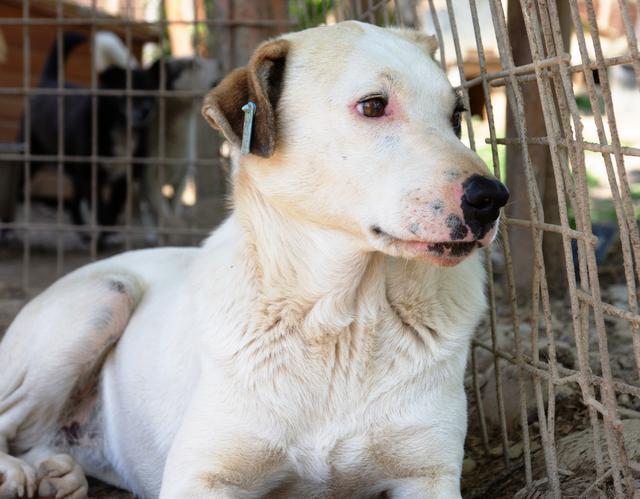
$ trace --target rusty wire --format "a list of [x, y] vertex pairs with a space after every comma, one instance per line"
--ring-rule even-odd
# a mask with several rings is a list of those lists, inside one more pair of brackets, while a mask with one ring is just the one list
[[[617, 405], [617, 394], [640, 396], [640, 385], [613, 379], [605, 316], [627, 321], [632, 332], [630, 344], [640, 374], [640, 313], [637, 288], [640, 271], [640, 239], [624, 157], [640, 155], [640, 147], [621, 145], [607, 69], [615, 65], [630, 64], [640, 86], [640, 53], [627, 0], [617, 0], [627, 44], [627, 53], [610, 57], [603, 53], [593, 0], [568, 0], [580, 58], [573, 61], [563, 41], [556, 1], [519, 0], [533, 62], [516, 65], [508, 33], [504, 1], [488, 0], [501, 68], [489, 70], [484, 44], [489, 26], [480, 25], [477, 0], [430, 0], [423, 2], [425, 13], [430, 16], [439, 42], [438, 59], [444, 69], [455, 68], [460, 79], [459, 90], [469, 110], [469, 89], [481, 86], [489, 128], [489, 136], [479, 141], [470, 114], [466, 112], [467, 136], [472, 149], [483, 143], [490, 144], [495, 175], [501, 174], [498, 146], [520, 145], [523, 174], [527, 177], [529, 219], [503, 217], [500, 231], [505, 268], [504, 286], [511, 325], [511, 349], [499, 344], [496, 313], [498, 302], [494, 280], [489, 278], [489, 342], [476, 338], [470, 352], [471, 383], [483, 447], [487, 453], [495, 437], [502, 448], [505, 469], [517, 473], [524, 468], [520, 493], [537, 490], [542, 484], [553, 498], [562, 496], [562, 476], [557, 460], [555, 391], [562, 385], [576, 384], [586, 410], [593, 439], [594, 479], [581, 493], [601, 493], [607, 483], [618, 497], [632, 497], [639, 464], [628, 459], [621, 428], [622, 418], [639, 416]], [[147, 228], [133, 225], [131, 164], [134, 160], [147, 168], [158, 168], [161, 184], [165, 177], [164, 166], [184, 162], [183, 158], [166, 158], [166, 97], [200, 98], [202, 93], [190, 91], [138, 91], [131, 89], [131, 73], [128, 67], [126, 91], [99, 90], [94, 57], [92, 62], [90, 87], [82, 90], [63, 88], [64, 68], [59, 56], [57, 89], [37, 89], [31, 80], [31, 30], [46, 26], [56, 29], [60, 53], [62, 29], [89, 25], [93, 47], [96, 29], [123, 28], [127, 47], [131, 48], [133, 26], [156, 27], [160, 45], [164, 44], [167, 28], [173, 24], [191, 26], [195, 33], [202, 25], [229, 34], [234, 27], [293, 28], [299, 23], [307, 26], [321, 15], [324, 20], [332, 9], [342, 18], [355, 18], [368, 22], [404, 24], [397, 2], [392, 0], [360, 0], [323, 1], [319, 11], [314, 3], [310, 11], [303, 0], [297, 2], [300, 19], [199, 19], [197, 1], [193, 1], [194, 18], [151, 21], [107, 17], [99, 13], [96, 0], [91, 0], [88, 19], [65, 19], [61, 0], [56, 0], [55, 19], [31, 18], [29, 0], [22, 3], [22, 17], [0, 19], [0, 26], [22, 27], [23, 79], [21, 87], [0, 87], [0, 95], [13, 95], [23, 100], [25, 139], [24, 154], [16, 151], [1, 155], [0, 162], [20, 161], [25, 175], [23, 221], [0, 223], [0, 228], [22, 232], [22, 287], [29, 288], [33, 232], [55, 232], [57, 272], [63, 271], [65, 252], [62, 235], [73, 231], [89, 234], [89, 259], [98, 259], [98, 234], [106, 230], [123, 235], [128, 249], [133, 235], [144, 235]], [[131, 116], [131, 98], [144, 95], [158, 98], [158, 157], [100, 157], [97, 146], [97, 97], [116, 94], [127, 97], [127, 115]], [[611, 191], [620, 236], [628, 309], [603, 302], [595, 253], [597, 238], [593, 235], [585, 163], [586, 151], [600, 153]], [[35, 95], [56, 95], [60, 104], [65, 95], [91, 95], [93, 130], [91, 157], [65, 156], [62, 133], [58, 134], [58, 155], [34, 155], [30, 144], [30, 98]], [[566, 262], [567, 300], [570, 308], [577, 365], [572, 369], [559, 363], [542, 242], [545, 232], [559, 235], [562, 240], [562, 256]], [[124, 225], [101, 226], [97, 220], [98, 166], [122, 162], [127, 162], [127, 189]], [[91, 223], [81, 227], [64, 222], [62, 200], [64, 163], [89, 162], [91, 170]], [[57, 199], [55, 224], [37, 222], [31, 217], [32, 164], [45, 161], [57, 164]], [[515, 283], [510, 234], [513, 228], [526, 227], [531, 232], [533, 280], [527, 315], [518, 305], [521, 301]], [[549, 147], [557, 195], [560, 224], [547, 223], [529, 149], [532, 145]], [[456, 17], [459, 8], [467, 8], [471, 18], [480, 75], [466, 76]], [[505, 365], [515, 366], [519, 391], [519, 432], [508, 431], [502, 373]], [[535, 81], [547, 135], [534, 137], [527, 130], [522, 84]], [[598, 143], [586, 141], [572, 81], [575, 75], [583, 75], [598, 135]], [[518, 131], [515, 137], [499, 137], [492, 98], [495, 92], [505, 92]], [[496, 386], [496, 400], [483, 400], [477, 359], [480, 351], [490, 354]], [[543, 477], [533, 466], [534, 451], [527, 407], [535, 403], [544, 463]], [[170, 228], [161, 212], [154, 229], [162, 245], [168, 235], [206, 236], [209, 227]], [[497, 403], [500, 429], [496, 436], [488, 430], [484, 405]], [[517, 440], [524, 444], [521, 468], [509, 458], [508, 446]], [[589, 359], [592, 344], [597, 345], [601, 374], [593, 374]], [[219, 166], [220, 159], [188, 158], [190, 165]], [[531, 327], [528, 352], [520, 328], [528, 320]], [[452, 47], [448, 47], [442, 26], [450, 26]], [[160, 65], [160, 89], [167, 80], [165, 64]], [[534, 401], [529, 401], [525, 383], [532, 382]], [[547, 359], [540, 357], [539, 342], [546, 342]], [[127, 126], [127, 144], [132, 144], [131, 118]], [[485, 259], [490, 275], [494, 269], [489, 253]], [[64, 112], [58, 112], [59, 131], [64, 123]], [[447, 64], [446, 53], [456, 56], [451, 66]], [[228, 67], [229, 54], [218, 54]], [[572, 243], [576, 246], [577, 263], [573, 257]], [[594, 81], [593, 70], [598, 72], [599, 85]], [[198, 40], [193, 37], [194, 53]], [[601, 112], [599, 98], [605, 103]]]
[[[637, 282], [640, 244], [624, 157], [638, 155], [638, 148], [621, 146], [606, 68], [619, 64], [632, 64], [637, 78], [640, 76], [637, 43], [632, 27], [627, 2], [619, 0], [628, 46], [628, 54], [616, 57], [605, 57], [600, 44], [597, 22], [592, 0], [585, 0], [586, 19], [581, 13], [576, 0], [568, 0], [581, 58], [576, 65], [564, 46], [555, 2], [520, 1], [533, 61], [519, 66], [514, 65], [503, 3], [499, 0], [489, 0], [501, 65], [500, 71], [487, 72], [475, 0], [468, 1], [474, 27], [481, 74], [466, 81], [462, 72], [460, 88], [463, 92], [476, 85], [483, 85], [491, 136], [484, 141], [492, 146], [494, 165], [498, 174], [497, 145], [516, 144], [521, 146], [524, 173], [528, 179], [529, 220], [506, 219], [501, 232], [506, 265], [507, 289], [511, 307], [514, 351], [507, 351], [496, 344], [495, 320], [490, 320], [491, 344], [476, 340], [472, 349], [473, 377], [476, 385], [475, 350], [479, 348], [492, 352], [498, 371], [498, 359], [517, 365], [520, 388], [521, 434], [511, 438], [524, 440], [524, 492], [535, 490], [542, 481], [533, 475], [524, 378], [532, 379], [545, 464], [544, 482], [550, 495], [560, 497], [562, 493], [555, 432], [555, 387], [565, 383], [577, 383], [589, 415], [593, 438], [593, 454], [596, 465], [595, 480], [582, 494], [594, 493], [606, 482], [610, 482], [617, 497], [631, 497], [636, 489], [632, 472], [638, 465], [629, 461], [621, 431], [621, 416], [628, 413], [617, 406], [616, 394], [627, 392], [612, 375], [605, 315], [626, 319], [632, 331], [630, 341], [639, 367]], [[608, 177], [620, 233], [628, 299], [628, 311], [602, 301], [589, 208], [589, 196], [586, 184], [585, 151], [601, 152]], [[578, 366], [577, 370], [567, 369], [557, 362], [549, 295], [542, 252], [542, 236], [546, 231], [562, 235], [564, 259], [567, 263], [568, 300], [570, 304]], [[533, 246], [534, 285], [531, 296], [530, 316], [532, 333], [530, 354], [525, 355], [519, 330], [522, 320], [514, 285], [509, 234], [512, 226], [530, 226]], [[546, 224], [528, 147], [535, 144], [549, 146], [558, 198], [561, 225]], [[585, 142], [571, 78], [576, 72], [584, 75], [599, 139], [598, 144]], [[547, 136], [530, 137], [524, 118], [522, 83], [535, 80], [540, 97]], [[517, 137], [497, 137], [489, 89], [506, 86], [507, 99], [516, 124]], [[594, 325], [602, 376], [594, 376], [589, 365], [589, 327]], [[549, 358], [543, 362], [539, 357], [537, 333], [540, 320], [546, 337]], [[500, 382], [497, 378], [497, 393], [503, 445], [506, 431]], [[599, 72], [604, 114], [598, 108], [598, 93], [592, 72], [595, 68]], [[575, 276], [571, 240], [577, 243], [579, 279]], [[482, 438], [487, 438], [483, 411], [478, 411]], [[586, 46], [587, 36], [592, 42], [596, 60], [590, 57]], [[474, 385], [477, 406], [483, 406], [480, 390]], [[541, 380], [548, 384], [548, 400], [544, 401]], [[569, 224], [569, 209], [575, 214], [575, 228]], [[489, 292], [491, 308], [496, 310], [491, 286]], [[637, 393], [638, 385], [628, 385], [627, 389]], [[453, 31], [458, 60], [457, 34]], [[453, 14], [448, 0], [449, 17]]]

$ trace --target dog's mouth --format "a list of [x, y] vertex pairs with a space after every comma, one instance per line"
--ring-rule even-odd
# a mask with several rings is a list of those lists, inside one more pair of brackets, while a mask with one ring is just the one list
[[427, 260], [440, 266], [452, 266], [456, 265], [462, 261], [476, 249], [485, 246], [479, 241], [469, 241], [465, 242], [455, 241], [440, 241], [408, 240], [402, 239], [392, 236], [381, 229], [377, 226], [372, 226], [371, 231], [376, 237], [384, 243], [385, 248], [393, 255], [411, 258], [421, 258]]

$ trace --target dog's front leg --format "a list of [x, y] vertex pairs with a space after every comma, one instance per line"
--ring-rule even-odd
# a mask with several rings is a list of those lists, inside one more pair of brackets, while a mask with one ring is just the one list
[[456, 407], [456, 400], [450, 397], [449, 402], [454, 411], [446, 415], [441, 415], [439, 420], [434, 417], [430, 424], [417, 421], [406, 422], [402, 425], [387, 427], [382, 431], [371, 435], [370, 460], [380, 466], [380, 475], [385, 474], [389, 480], [384, 482], [384, 489], [389, 497], [395, 499], [457, 499], [461, 497], [460, 482], [463, 454], [463, 445], [465, 434], [464, 424], [466, 420], [464, 408]]
[[394, 499], [457, 499], [461, 498], [459, 478], [455, 473], [449, 476], [446, 475], [437, 477], [433, 476], [411, 479], [406, 479], [400, 480], [387, 490], [387, 497]]
[[265, 496], [289, 476], [291, 469], [284, 450], [271, 442], [256, 430], [260, 426], [219, 408], [223, 404], [195, 403], [201, 407], [189, 409], [182, 425], [175, 438], [165, 464], [160, 499], [256, 498]]
[[223, 441], [210, 444], [207, 448], [186, 440], [175, 444], [169, 455], [164, 471], [160, 499], [181, 499], [187, 497], [191, 499], [228, 498], [263, 498], [289, 475], [284, 457], [284, 453], [268, 445], [249, 433], [224, 434]]

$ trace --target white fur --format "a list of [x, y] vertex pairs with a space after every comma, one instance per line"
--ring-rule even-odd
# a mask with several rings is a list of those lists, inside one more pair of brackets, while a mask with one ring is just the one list
[[[291, 44], [279, 112], [280, 138], [273, 158], [244, 156], [234, 172], [234, 212], [199, 249], [156, 249], [131, 252], [91, 264], [61, 279], [22, 310], [0, 345], [0, 473], [10, 477], [0, 484], [0, 497], [35, 488], [40, 463], [59, 463], [66, 481], [61, 493], [83, 491], [82, 473], [63, 454], [71, 454], [86, 472], [146, 498], [262, 497], [270, 493], [291, 497], [368, 497], [386, 490], [390, 497], [458, 497], [466, 419], [463, 377], [470, 337], [485, 308], [483, 265], [477, 251], [456, 266], [442, 267], [424, 259], [406, 239], [444, 234], [444, 217], [423, 208], [439, 198], [447, 213], [459, 209], [458, 184], [450, 170], [466, 175], [487, 171], [480, 160], [454, 137], [449, 120], [454, 96], [449, 84], [426, 50], [400, 33], [351, 22], [286, 36]], [[374, 123], [354, 114], [350, 103], [382, 86], [399, 112], [391, 121]], [[96, 398], [91, 399], [91, 368], [102, 365]], [[377, 238], [370, 230], [376, 224], [397, 239]]]
[[115, 33], [108, 31], [98, 31], [95, 35], [95, 53], [94, 57], [96, 70], [99, 73], [105, 70], [112, 65], [124, 68], [130, 67], [134, 68], [138, 67], [138, 63], [134, 55], [130, 53], [129, 49]]

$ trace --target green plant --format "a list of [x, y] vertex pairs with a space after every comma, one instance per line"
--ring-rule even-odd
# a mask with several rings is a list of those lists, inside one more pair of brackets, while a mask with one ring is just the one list
[[[494, 170], [493, 153], [491, 144], [481, 143], [483, 144], [477, 144], [476, 152], [480, 157], [487, 165], [489, 169], [493, 172]], [[498, 159], [500, 167], [500, 179], [506, 179], [506, 146], [502, 145], [497, 145]]]
[[311, 27], [317, 26], [326, 22], [325, 15], [333, 6], [333, 0], [305, 0], [301, 1], [293, 0], [289, 0], [289, 14], [291, 18], [298, 20], [298, 29], [305, 29]]

